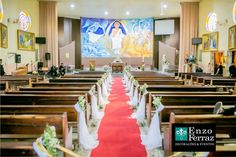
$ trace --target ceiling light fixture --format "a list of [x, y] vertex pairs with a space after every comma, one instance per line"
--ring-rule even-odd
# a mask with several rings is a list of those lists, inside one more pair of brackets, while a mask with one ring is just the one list
[[163, 4], [162, 7], [165, 9], [168, 7], [167, 4]]
[[108, 11], [105, 11], [104, 14], [107, 15], [108, 15]]
[[130, 15], [130, 12], [128, 11], [126, 11], [126, 15]]
[[73, 8], [76, 6], [73, 4], [71, 4], [70, 7]]

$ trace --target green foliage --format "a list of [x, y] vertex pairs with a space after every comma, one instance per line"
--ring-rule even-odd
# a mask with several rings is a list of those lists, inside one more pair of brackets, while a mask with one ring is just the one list
[[58, 156], [58, 152], [57, 151], [56, 146], [59, 145], [59, 141], [56, 136], [56, 134], [55, 127], [53, 126], [46, 125], [46, 127], [44, 131], [44, 134], [42, 136], [42, 142], [44, 146], [50, 154], [54, 157]]
[[145, 92], [148, 87], [148, 85], [146, 83], [141, 86], [140, 85], [140, 90], [143, 94]]
[[145, 69], [145, 64], [142, 64], [141, 69], [143, 72]]
[[138, 85], [138, 81], [136, 80], [134, 80], [134, 85], [137, 86]]
[[98, 83], [101, 87], [103, 80], [101, 79], [99, 79], [98, 82]]
[[98, 106], [98, 107], [100, 110], [104, 108], [103, 107], [100, 103]]
[[85, 111], [86, 107], [86, 105], [85, 107], [86, 102], [83, 96], [79, 96], [78, 99], [78, 104], [79, 104], [81, 109], [84, 111]]
[[161, 103], [161, 101], [162, 97], [154, 97], [153, 102], [152, 102], [154, 106], [155, 107], [159, 106]]
[[127, 66], [123, 69], [128, 72], [129, 71], [131, 71], [131, 66]]

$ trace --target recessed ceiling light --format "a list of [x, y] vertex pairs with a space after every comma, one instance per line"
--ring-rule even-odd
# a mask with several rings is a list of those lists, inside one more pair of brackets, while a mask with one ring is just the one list
[[74, 4], [70, 4], [70, 7], [73, 8], [76, 6]]
[[108, 11], [105, 11], [104, 14], [107, 15], [108, 15]]
[[126, 15], [130, 15], [130, 12], [128, 11], [126, 11]]
[[163, 8], [167, 9], [166, 8], [168, 7], [167, 4], [163, 4]]

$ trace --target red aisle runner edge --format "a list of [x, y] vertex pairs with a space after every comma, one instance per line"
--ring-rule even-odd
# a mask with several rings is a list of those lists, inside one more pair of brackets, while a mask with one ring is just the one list
[[113, 80], [114, 84], [113, 84], [111, 92], [109, 98], [110, 103], [106, 106], [105, 110], [105, 114], [101, 122], [98, 132], [99, 146], [93, 150], [92, 149], [91, 157], [147, 157], [145, 147], [141, 144], [140, 131], [137, 124], [135, 119], [131, 119], [130, 116], [132, 114], [132, 110], [130, 106], [127, 102], [129, 98], [125, 93], [125, 89], [123, 85], [121, 77], [114, 77]]

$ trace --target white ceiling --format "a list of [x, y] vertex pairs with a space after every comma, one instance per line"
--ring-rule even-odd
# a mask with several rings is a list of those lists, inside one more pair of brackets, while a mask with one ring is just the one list
[[[78, 18], [83, 17], [106, 18], [114, 18], [118, 19], [131, 18], [136, 18], [153, 17], [157, 18], [172, 17], [179, 17], [180, 13], [180, 2], [186, 1], [191, 2], [196, 1], [200, 1], [198, 0], [52, 0], [58, 2], [58, 15], [63, 17], [67, 17]], [[168, 6], [164, 11], [163, 10], [164, 14], [163, 16], [160, 15], [161, 11], [161, 2], [162, 2]], [[72, 3], [76, 6], [73, 8], [69, 7]], [[129, 16], [126, 15], [126, 11], [127, 11], [131, 12]], [[108, 15], [103, 14], [106, 10], [108, 13]]]

